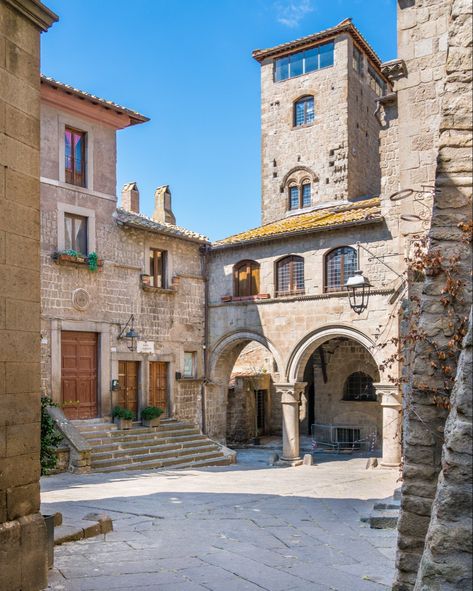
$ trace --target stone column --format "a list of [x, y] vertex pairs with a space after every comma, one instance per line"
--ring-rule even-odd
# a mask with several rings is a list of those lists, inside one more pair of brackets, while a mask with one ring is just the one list
[[377, 395], [381, 402], [383, 423], [382, 444], [383, 455], [382, 456], [381, 465], [388, 467], [399, 467], [401, 459], [401, 422], [402, 418], [401, 411], [401, 395], [397, 386], [390, 384], [375, 384]]
[[281, 396], [282, 412], [283, 450], [281, 461], [285, 462], [293, 466], [300, 465], [302, 461], [299, 454], [299, 406], [300, 398], [306, 384], [301, 382], [293, 384], [286, 383], [282, 384], [275, 384], [277, 394]]

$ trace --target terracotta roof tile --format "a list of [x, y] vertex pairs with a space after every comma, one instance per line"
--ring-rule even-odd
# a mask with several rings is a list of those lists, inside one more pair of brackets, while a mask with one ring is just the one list
[[114, 214], [115, 219], [120, 223], [128, 226], [153, 232], [160, 233], [185, 239], [201, 243], [209, 243], [208, 238], [200, 234], [176, 225], [161, 222], [157, 222], [146, 216], [140, 213], [131, 212], [119, 207]]
[[83, 90], [77, 89], [72, 86], [41, 74], [41, 83], [56, 89], [60, 89], [65, 92], [86, 100], [93, 104], [97, 104], [120, 113], [127, 114], [130, 118], [132, 125], [149, 121], [149, 118], [135, 111], [108, 100], [96, 96]]
[[376, 197], [353, 203], [329, 207], [307, 213], [296, 215], [237, 234], [216, 242], [211, 245], [216, 248], [254, 242], [269, 240], [291, 235], [316, 231], [321, 231], [350, 225], [382, 221], [380, 199]]

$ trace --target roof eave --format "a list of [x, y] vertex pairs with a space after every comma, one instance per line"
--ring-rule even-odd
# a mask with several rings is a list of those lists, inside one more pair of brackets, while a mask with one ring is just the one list
[[255, 238], [236, 242], [220, 244], [211, 244], [211, 250], [223, 250], [229, 248], [237, 248], [259, 243], [266, 242], [315, 233], [332, 230], [344, 229], [349, 227], [366, 225], [384, 222], [384, 217], [380, 215], [380, 216], [342, 224], [335, 224], [327, 226], [319, 226], [312, 228], [303, 230], [288, 232]]
[[131, 220], [125, 220], [121, 219], [117, 215], [115, 218], [117, 224], [125, 226], [147, 232], [150, 232], [154, 234], [162, 234], [166, 236], [195, 243], [202, 244], [202, 245], [211, 243], [209, 241], [203, 238], [193, 237], [175, 233], [171, 231], [164, 228], [157, 228], [145, 227], [139, 224], [140, 223], [135, 223]]

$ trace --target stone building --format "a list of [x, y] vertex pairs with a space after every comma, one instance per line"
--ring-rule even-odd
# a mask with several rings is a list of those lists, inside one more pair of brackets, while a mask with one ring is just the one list
[[[379, 153], [379, 136], [382, 129], [379, 104], [393, 92], [378, 57], [349, 19], [332, 28], [273, 48], [254, 51], [253, 56], [261, 65], [262, 107], [262, 226], [212, 244], [209, 259], [209, 308], [208, 379], [205, 402], [207, 431], [215, 438], [232, 437], [236, 429], [235, 412], [225, 410], [239, 405], [235, 401], [239, 391], [242, 407], [248, 408], [248, 391], [254, 390], [253, 408], [264, 407], [259, 411], [271, 432], [283, 432], [283, 460], [299, 462], [299, 432], [306, 434], [316, 425], [315, 439], [326, 444], [348, 444], [361, 439], [365, 445], [381, 450], [384, 465], [398, 465], [400, 458], [400, 394], [390, 379], [397, 376], [397, 368], [385, 371], [383, 361], [394, 351], [390, 339], [398, 335], [397, 312], [405, 282], [403, 278], [405, 247], [395, 204], [381, 190], [381, 168], [388, 166]], [[369, 305], [358, 314], [350, 305], [344, 283], [361, 268], [372, 284]], [[259, 352], [252, 372], [248, 372], [248, 344], [257, 343], [266, 349], [266, 357]], [[244, 376], [257, 381], [255, 386], [244, 384]], [[250, 420], [245, 431], [251, 436]]]
[[201, 248], [208, 243], [205, 237], [176, 225], [171, 206], [171, 194], [168, 186], [156, 189], [154, 214], [151, 219], [140, 213], [139, 192], [136, 182], [123, 187], [121, 207], [117, 207], [116, 186], [116, 131], [146, 122], [147, 118], [133, 111], [46, 77], [41, 77], [41, 155], [42, 391], [60, 405], [69, 419], [109, 418], [115, 404], [130, 409], [139, 418], [140, 410], [149, 405], [165, 408], [167, 416], [201, 423], [200, 397], [203, 371], [204, 307], [204, 283]]
[[15, 589], [32, 590], [43, 589], [47, 583], [47, 539], [45, 522], [40, 513], [39, 477], [40, 473], [40, 359], [39, 338], [40, 330], [39, 205], [40, 201], [39, 168], [40, 133], [39, 59], [40, 33], [47, 30], [58, 18], [42, 3], [35, 0], [1, 0], [0, 5], [0, 303], [0, 396], [2, 407], [0, 414], [0, 589], [7, 591]]

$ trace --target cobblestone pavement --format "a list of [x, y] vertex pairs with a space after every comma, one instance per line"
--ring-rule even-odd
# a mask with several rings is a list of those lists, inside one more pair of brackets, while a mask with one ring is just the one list
[[55, 547], [55, 569], [50, 572], [49, 589], [57, 591], [112, 591], [116, 589], [152, 591], [373, 591], [389, 589], [394, 573], [394, 550], [396, 535], [394, 530], [373, 530], [360, 521], [360, 516], [369, 514], [373, 500], [389, 497], [393, 493], [397, 471], [379, 469], [365, 470], [365, 459], [335, 456], [333, 461], [317, 461], [317, 465], [292, 468], [273, 468], [265, 465], [270, 452], [263, 450], [244, 450], [239, 455], [239, 465], [193, 470], [82, 475], [60, 474], [42, 480], [43, 511], [61, 511], [72, 516], [93, 511], [107, 513], [114, 520], [114, 531], [104, 536]]

